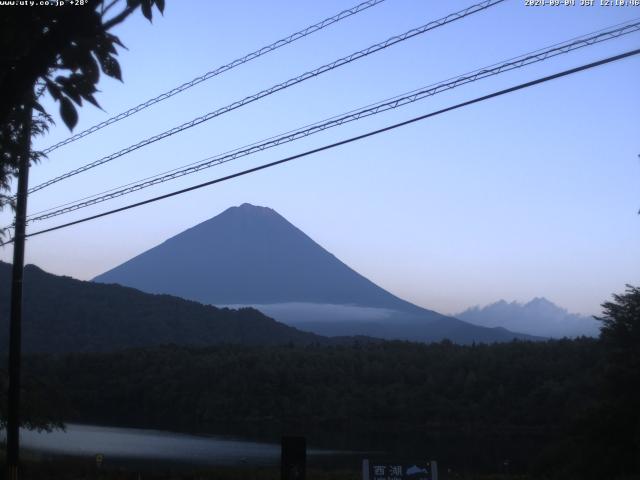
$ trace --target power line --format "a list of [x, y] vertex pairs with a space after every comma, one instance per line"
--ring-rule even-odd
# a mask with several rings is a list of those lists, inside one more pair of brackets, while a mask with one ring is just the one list
[[[217, 155], [200, 160], [140, 179], [71, 201], [51, 207], [32, 213], [31, 217], [48, 212], [114, 192], [120, 189], [158, 178], [185, 168], [198, 165], [209, 160], [230, 154], [277, 138], [281, 136], [291, 134], [303, 129], [309, 128], [338, 118], [343, 115], [347, 115], [394, 100], [419, 92], [423, 89], [432, 87], [439, 84], [435, 83], [421, 89], [417, 89], [356, 109], [315, 122], [293, 130], [248, 144]], [[496, 67], [508, 62], [514, 62], [521, 59], [544, 53], [549, 50], [564, 46], [571, 47], [570, 42], [578, 43], [586, 42], [590, 45], [631, 33], [640, 29], [640, 18], [636, 18], [613, 25], [557, 43], [511, 58], [465, 74], [451, 77], [441, 82], [443, 83]], [[579, 48], [586, 45], [575, 45], [571, 50]], [[549, 55], [543, 59], [550, 58], [556, 55]], [[568, 53], [570, 49], [559, 53]], [[601, 37], [610, 35], [612, 36], [603, 38]]]
[[203, 82], [241, 65], [253, 60], [314, 33], [342, 20], [381, 3], [386, 0], [368, 0], [353, 7], [305, 28], [286, 37], [243, 56], [180, 85], [106, 120], [53, 145], [45, 149], [42, 153], [47, 154], [61, 147], [91, 134], [107, 126], [122, 120]]
[[498, 4], [506, 0], [484, 0], [484, 1], [421, 26], [356, 52], [264, 90], [187, 122], [109, 155], [49, 180], [30, 189], [28, 193], [33, 193], [68, 178], [113, 160], [138, 149], [188, 129], [277, 92], [352, 62], [439, 27], [479, 12]]
[[487, 67], [395, 97], [310, 125], [258, 142], [181, 167], [135, 182], [39, 212], [31, 215], [28, 221], [33, 222], [47, 219], [100, 203], [215, 166], [261, 151], [306, 137], [325, 130], [409, 104], [465, 84], [549, 59], [571, 51], [625, 35], [640, 30], [640, 21], [608, 30], [600, 30], [591, 34], [557, 44], [546, 49], [540, 49], [491, 66]]
[[[303, 137], [355, 120], [401, 106], [467, 83], [545, 60], [554, 56], [640, 30], [640, 21], [633, 24], [625, 22], [624, 26], [608, 31], [604, 29], [579, 37], [542, 49], [515, 57], [501, 64], [497, 63], [479, 70], [435, 84], [398, 96], [318, 122], [242, 147], [186, 165], [134, 182], [38, 212], [31, 215], [30, 221], [42, 220], [102, 202], [217, 165]], [[45, 215], [38, 215], [53, 211]]]
[[[233, 153], [239, 150], [254, 146], [277, 138], [281, 136], [286, 135], [330, 121], [346, 115], [406, 96], [416, 93], [425, 88], [429, 88], [438, 84], [435, 83], [421, 89], [417, 89], [356, 109], [318, 121], [278, 135], [273, 136], [209, 157], [156, 174], [140, 179], [71, 201], [41, 210], [30, 214], [33, 220], [39, 220], [35, 216], [91, 199], [128, 187], [164, 176], [192, 166], [198, 165], [209, 160]], [[566, 46], [570, 47], [569, 43], [588, 42], [593, 37], [598, 37], [589, 45], [621, 36], [639, 30], [640, 18], [636, 18], [610, 26], [560, 42], [511, 58], [465, 74], [451, 77], [439, 83], [445, 83], [484, 70], [488, 70], [508, 62], [513, 62], [522, 58], [544, 53], [549, 50]], [[612, 35], [608, 38], [601, 38], [601, 35]], [[581, 48], [579, 44], [571, 49]], [[569, 53], [569, 49], [560, 53]], [[556, 55], [548, 55], [545, 59]]]
[[[524, 83], [467, 101], [379, 129], [288, 157], [199, 184], [142, 201], [53, 227], [30, 233], [25, 236], [30, 237], [58, 230], [148, 204], [202, 188], [229, 180], [324, 151], [367, 138], [451, 111], [536, 85], [593, 68], [629, 57], [640, 54], [640, 49], [635, 49], [624, 53], [557, 73]], [[12, 239], [5, 243], [13, 243]]]

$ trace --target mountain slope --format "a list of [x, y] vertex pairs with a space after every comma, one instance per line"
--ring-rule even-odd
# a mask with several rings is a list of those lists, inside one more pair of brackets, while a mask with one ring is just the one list
[[[152, 295], [117, 285], [105, 285], [52, 275], [32, 265], [25, 267], [23, 307], [23, 349], [27, 352], [100, 352], [132, 347], [154, 346], [168, 344], [203, 346], [225, 343], [252, 345], [302, 344], [325, 343], [324, 338], [286, 326], [271, 319], [254, 309], [229, 310], [207, 306], [168, 295]], [[11, 265], [0, 262], [0, 350], [5, 349], [8, 342], [9, 292]]]
[[455, 316], [463, 320], [480, 326], [491, 327], [501, 327], [529, 334], [557, 338], [583, 336], [597, 336], [599, 332], [599, 323], [591, 317], [573, 314], [544, 298], [535, 298], [529, 302], [525, 304], [515, 302], [509, 303], [503, 300], [493, 303], [482, 308], [478, 307], [471, 308]]
[[417, 312], [419, 308], [390, 294], [350, 268], [320, 246], [272, 209], [245, 204], [228, 209], [219, 215], [187, 230], [115, 268], [96, 277], [93, 281], [131, 286], [152, 293], [168, 293], [209, 304], [237, 304], [303, 302], [322, 304], [357, 305]]
[[96, 282], [126, 285], [151, 293], [166, 293], [208, 304], [237, 306], [256, 305], [278, 320], [302, 329], [329, 336], [344, 335], [366, 335], [384, 338], [423, 341], [435, 341], [447, 338], [459, 343], [505, 341], [515, 338], [531, 338], [501, 329], [486, 329], [416, 306], [389, 293], [347, 266], [272, 209], [245, 204], [228, 209], [217, 216], [183, 232], [95, 278]]

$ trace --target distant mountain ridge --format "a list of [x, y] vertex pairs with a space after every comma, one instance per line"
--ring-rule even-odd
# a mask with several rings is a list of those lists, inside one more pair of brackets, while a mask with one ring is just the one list
[[460, 319], [480, 326], [491, 327], [501, 327], [533, 335], [550, 337], [555, 338], [585, 336], [599, 336], [599, 322], [591, 317], [570, 313], [565, 309], [558, 306], [543, 297], [537, 297], [526, 303], [508, 302], [501, 300], [482, 308], [478, 306], [470, 308], [456, 315]]
[[423, 341], [437, 341], [447, 338], [458, 343], [505, 341], [515, 338], [528, 339], [533, 337], [510, 332], [502, 328], [483, 328], [414, 305], [393, 295], [353, 270], [315, 242], [273, 209], [245, 204], [228, 209], [216, 216], [182, 232], [122, 264], [96, 277], [94, 282], [122, 284], [151, 293], [165, 293], [211, 305], [258, 306], [275, 319], [304, 330], [328, 336], [343, 335], [367, 335], [381, 338]]
[[[24, 352], [32, 353], [105, 352], [128, 348], [166, 345], [207, 346], [226, 343], [243, 345], [326, 344], [328, 339], [281, 324], [254, 309], [248, 308], [237, 310], [221, 309], [166, 295], [152, 295], [127, 287], [94, 283], [50, 274], [33, 265], [26, 265], [24, 283], [22, 335]], [[0, 351], [4, 351], [8, 343], [9, 293], [11, 265], [0, 261]]]

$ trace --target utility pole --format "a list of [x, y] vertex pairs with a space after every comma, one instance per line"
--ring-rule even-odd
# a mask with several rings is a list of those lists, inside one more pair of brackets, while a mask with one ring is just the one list
[[23, 121], [20, 136], [21, 150], [18, 167], [18, 183], [16, 199], [16, 209], [13, 248], [12, 280], [10, 314], [9, 357], [8, 417], [7, 422], [7, 464], [9, 480], [18, 480], [19, 455], [20, 395], [21, 338], [22, 300], [26, 220], [28, 189], [28, 180], [31, 146], [32, 110], [29, 97], [23, 106]]

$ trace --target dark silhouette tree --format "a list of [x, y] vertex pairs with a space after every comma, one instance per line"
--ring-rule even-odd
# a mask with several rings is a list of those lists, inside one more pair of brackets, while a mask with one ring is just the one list
[[[10, 325], [7, 414], [7, 466], [9, 477], [15, 480], [19, 475], [19, 424], [24, 422], [20, 415], [22, 287], [29, 166], [42, 155], [31, 151], [30, 142], [32, 135], [44, 132], [53, 119], [38, 100], [47, 92], [60, 106], [60, 116], [69, 129], [73, 129], [78, 120], [77, 106], [81, 106], [84, 100], [99, 106], [94, 96], [101, 73], [122, 80], [120, 67], [116, 59], [117, 46], [124, 46], [109, 30], [124, 21], [139, 8], [147, 19], [151, 20], [154, 5], [163, 13], [165, 0], [60, 0], [59, 4], [44, 5], [18, 2], [14, 5], [5, 5], [0, 18], [0, 89], [2, 93], [0, 104], [0, 209], [8, 203], [15, 208], [15, 217]], [[16, 202], [8, 194], [13, 176], [18, 178]]]
[[[61, 0], [58, 5], [25, 4], [5, 5], [0, 16], [0, 122], [0, 210], [6, 203], [15, 208], [14, 251], [11, 294], [7, 414], [7, 467], [11, 478], [18, 478], [19, 454], [19, 424], [21, 420], [20, 409], [21, 374], [20, 370], [21, 338], [22, 283], [29, 165], [42, 155], [31, 151], [30, 140], [34, 134], [44, 133], [53, 119], [38, 100], [47, 92], [60, 106], [60, 115], [64, 123], [72, 130], [78, 119], [76, 107], [82, 105], [83, 100], [99, 107], [94, 95], [101, 73], [122, 80], [120, 67], [116, 59], [117, 46], [124, 46], [110, 30], [125, 20], [139, 8], [147, 19], [151, 20], [154, 4], [162, 13], [165, 0]], [[13, 177], [18, 177], [17, 202], [7, 194]], [[36, 424], [48, 421], [41, 418]]]
[[[33, 111], [35, 115], [30, 130], [31, 135], [43, 133], [52, 122], [52, 118], [39, 101], [41, 96], [47, 93], [58, 103], [60, 116], [65, 124], [72, 130], [78, 120], [77, 106], [82, 106], [83, 100], [99, 107], [95, 94], [101, 72], [111, 77], [122, 80], [121, 70], [116, 57], [118, 48], [125, 45], [109, 31], [124, 21], [139, 8], [145, 17], [151, 21], [154, 5], [160, 12], [164, 11], [164, 0], [82, 0], [80, 5], [52, 6], [3, 6], [0, 18], [0, 112], [0, 209], [12, 201], [7, 194], [12, 178], [16, 175], [20, 156], [24, 148], [20, 138], [27, 124], [28, 112]], [[32, 163], [40, 158], [39, 153], [33, 153], [30, 159]]]
[[626, 293], [620, 295], [616, 294], [613, 295], [613, 301], [602, 303], [604, 316], [596, 318], [602, 322], [600, 338], [604, 344], [610, 347], [611, 352], [617, 355], [621, 353], [635, 353], [636, 359], [640, 357], [640, 352], [637, 348], [640, 344], [640, 288], [627, 285]]
[[605, 362], [603, 372], [603, 403], [600, 413], [601, 429], [598, 433], [599, 440], [605, 444], [604, 450], [599, 453], [608, 458], [608, 474], [613, 478], [618, 477], [640, 478], [640, 288], [628, 285], [625, 294], [613, 295], [613, 301], [603, 303], [603, 316], [598, 318], [602, 323], [600, 338], [605, 354]]
[[567, 454], [570, 473], [576, 478], [589, 479], [598, 479], [602, 478], [627, 480], [640, 479], [640, 288], [628, 285], [624, 294], [613, 294], [613, 300], [602, 303], [603, 315], [595, 318], [602, 322], [598, 345], [599, 355], [598, 368], [594, 370], [592, 382], [594, 387], [591, 397], [591, 406], [576, 419], [573, 448]]

